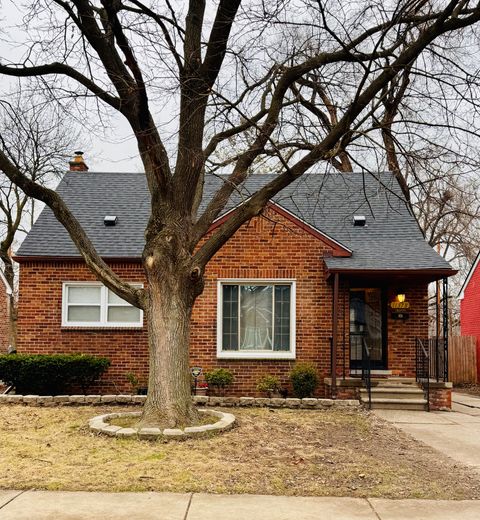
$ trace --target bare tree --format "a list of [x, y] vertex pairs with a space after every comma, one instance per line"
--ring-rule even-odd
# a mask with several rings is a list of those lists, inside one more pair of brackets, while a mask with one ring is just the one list
[[[21, 92], [12, 92], [6, 101], [0, 102], [0, 151], [7, 159], [25, 178], [44, 187], [55, 185], [59, 179], [59, 172], [63, 170], [66, 158], [74, 147], [80, 145], [78, 134], [70, 123], [66, 128], [63, 115], [55, 108], [42, 104], [42, 99]], [[9, 342], [12, 347], [16, 346], [17, 331], [16, 270], [11, 255], [12, 246], [31, 228], [36, 214], [35, 201], [27, 195], [0, 170], [0, 258], [3, 262], [5, 277], [13, 291], [9, 298]]]
[[[208, 3], [204, 0], [189, 0], [188, 5], [167, 0], [146, 4], [139, 0], [71, 0], [37, 1], [32, 6], [26, 20], [31, 40], [26, 56], [18, 64], [0, 60], [0, 74], [17, 77], [34, 77], [56, 97], [93, 97], [97, 103], [126, 117], [136, 139], [151, 196], [151, 215], [145, 232], [146, 242], [142, 260], [149, 287], [137, 290], [119, 277], [96, 251], [78, 221], [58, 195], [27, 177], [5, 154], [0, 152], [0, 169], [27, 194], [46, 203], [67, 230], [91, 271], [112, 291], [145, 312], [148, 325], [150, 359], [149, 392], [140, 423], [172, 427], [193, 422], [197, 416], [190, 398], [188, 362], [191, 311], [196, 299], [203, 289], [205, 267], [212, 257], [245, 222], [261, 213], [269, 199], [317, 164], [347, 163], [347, 150], [356, 150], [358, 155], [374, 142], [385, 88], [415, 66], [415, 75], [434, 80], [423, 57], [433, 49], [440, 54], [452, 34], [459, 34], [471, 44], [480, 13], [480, 6], [466, 0], [456, 0], [434, 3], [423, 0], [392, 2], [329, 3], [318, 0], [279, 0], [274, 2], [226, 0]], [[262, 164], [278, 175], [235, 209], [229, 219], [209, 234], [210, 226], [222, 212], [233, 192]], [[172, 133], [156, 124], [151, 102], [167, 94], [176, 103], [177, 125]], [[200, 214], [205, 175], [222, 168], [230, 175]], [[308, 105], [320, 105], [327, 118], [319, 127]], [[324, 88], [310, 87], [312, 78], [320, 78]], [[277, 45], [281, 32], [283, 45]], [[307, 139], [296, 139], [300, 132]]]
[[[465, 58], [459, 34], [443, 43], [443, 53], [438, 53], [438, 44], [426, 49], [429, 66], [428, 76], [413, 63], [401, 71], [384, 86], [378, 97], [377, 108], [370, 114], [374, 122], [357, 129], [347, 150], [341, 150], [331, 161], [331, 166], [341, 172], [352, 172], [360, 166], [370, 167], [359, 162], [358, 158], [361, 147], [368, 151], [371, 171], [389, 170], [395, 175], [406, 199], [410, 202], [428, 242], [434, 247], [439, 245], [439, 252], [459, 267], [474, 260], [480, 245], [480, 231], [477, 221], [480, 214], [479, 186], [477, 178], [479, 169], [477, 111], [476, 101], [465, 100], [465, 89], [474, 90], [468, 74], [464, 76]], [[336, 124], [345, 107], [343, 96], [349, 80], [348, 72], [338, 73], [339, 82], [343, 80], [344, 87], [332, 89], [332, 82], [326, 83], [324, 78], [314, 71], [297, 81], [292, 88], [299, 101], [293, 108], [300, 131], [296, 138], [306, 150], [311, 149], [314, 133], [326, 133]], [[390, 66], [390, 56], [385, 56], [383, 67]], [[311, 125], [304, 123], [310, 117]]]

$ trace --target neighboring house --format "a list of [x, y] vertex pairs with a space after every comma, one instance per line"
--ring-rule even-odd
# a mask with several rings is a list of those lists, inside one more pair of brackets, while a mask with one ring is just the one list
[[[455, 273], [449, 264], [427, 245], [415, 219], [403, 200], [398, 184], [391, 174], [380, 174], [378, 180], [368, 174], [307, 174], [280, 193], [261, 215], [243, 226], [207, 265], [205, 289], [194, 307], [191, 343], [191, 363], [206, 370], [220, 366], [230, 368], [235, 376], [232, 395], [255, 395], [257, 381], [263, 374], [277, 374], [285, 384], [295, 361], [313, 362], [325, 383], [319, 386], [318, 395], [354, 396], [361, 381], [363, 345], [369, 346], [373, 377], [416, 378], [417, 337], [428, 343], [428, 283]], [[145, 379], [147, 372], [147, 333], [142, 313], [121, 300], [94, 279], [63, 227], [46, 207], [14, 257], [20, 264], [20, 300], [18, 322], [18, 350], [22, 352], [82, 352], [109, 356], [113, 364], [102, 381], [101, 391], [128, 391], [127, 372]], [[141, 261], [144, 229], [149, 215], [150, 198], [144, 174], [73, 171], [66, 174], [57, 189], [90, 236], [97, 250], [119, 275], [133, 284], [145, 284]], [[226, 219], [237, 203], [272, 178], [268, 175], [252, 175], [211, 231]], [[224, 180], [218, 176], [206, 176], [204, 204]], [[437, 406], [449, 406], [447, 384], [436, 393]], [[423, 393], [415, 386], [410, 397], [423, 399]], [[104, 225], [105, 216], [117, 217], [115, 225]]]
[[10, 325], [9, 320], [10, 298], [12, 294], [12, 289], [7, 281], [2, 269], [0, 267], [0, 353], [3, 354], [9, 351], [8, 350], [10, 345]]
[[477, 356], [477, 377], [480, 382], [480, 252], [479, 252], [469, 271], [467, 276], [462, 286], [459, 294], [460, 306], [460, 324], [462, 336], [472, 336], [476, 337]]

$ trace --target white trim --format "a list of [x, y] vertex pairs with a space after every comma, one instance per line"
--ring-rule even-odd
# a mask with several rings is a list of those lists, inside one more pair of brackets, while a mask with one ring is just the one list
[[[217, 358], [222, 359], [256, 359], [261, 360], [265, 359], [286, 360], [294, 360], [296, 357], [296, 279], [285, 279], [243, 278], [241, 279], [236, 278], [232, 279], [217, 279]], [[222, 351], [222, 328], [223, 322], [222, 317], [222, 286], [231, 284], [234, 285], [290, 285], [290, 351]]]
[[463, 284], [460, 290], [459, 294], [457, 298], [459, 300], [463, 300], [465, 290], [469, 283], [474, 273], [475, 272], [480, 261], [480, 252], [479, 252], [471, 267]]
[[0, 278], [4, 284], [7, 295], [12, 295], [13, 292], [11, 287], [6, 278], [2, 269], [0, 269]]
[[[121, 307], [124, 305], [116, 304], [108, 304], [108, 288], [100, 282], [80, 281], [68, 281], [62, 283], [62, 314], [61, 327], [66, 328], [103, 328], [143, 328], [143, 312], [140, 308], [140, 319], [136, 322], [113, 322], [107, 321], [107, 313], [109, 307]], [[100, 321], [96, 322], [73, 322], [68, 320], [68, 287], [101, 287], [100, 304], [90, 304], [100, 307]], [[133, 283], [132, 286], [143, 287], [142, 283]]]
[[[307, 222], [295, 214], [285, 208], [280, 204], [270, 199], [267, 203], [279, 207], [283, 211], [284, 211], [297, 220], [317, 233], [323, 236], [351, 254], [353, 254], [353, 250], [352, 250], [343, 244], [324, 232]], [[218, 217], [212, 222], [212, 225], [218, 221], [224, 218], [231, 213], [247, 202], [251, 197], [251, 196], [246, 199], [232, 208], [228, 210]]]

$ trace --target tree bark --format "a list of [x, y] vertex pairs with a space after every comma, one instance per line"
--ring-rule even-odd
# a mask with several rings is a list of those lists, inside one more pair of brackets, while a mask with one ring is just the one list
[[192, 308], [196, 299], [203, 289], [203, 278], [199, 269], [192, 268], [192, 257], [190, 252], [179, 244], [181, 238], [177, 235], [174, 239], [173, 234], [162, 232], [154, 238], [155, 246], [149, 245], [145, 248], [149, 254], [144, 254], [144, 266], [148, 282], [148, 297], [145, 304], [145, 310], [148, 327], [149, 343], [149, 370], [148, 393], [140, 422], [140, 426], [151, 426], [163, 428], [181, 428], [197, 423], [198, 417], [191, 395], [191, 379], [189, 365], [189, 351]]

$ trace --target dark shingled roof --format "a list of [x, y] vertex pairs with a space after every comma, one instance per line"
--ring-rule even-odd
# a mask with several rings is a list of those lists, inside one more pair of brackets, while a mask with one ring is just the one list
[[[312, 174], [305, 175], [290, 185], [273, 199], [276, 203], [318, 230], [326, 234], [353, 252], [351, 258], [332, 257], [325, 260], [329, 269], [376, 270], [448, 270], [452, 267], [426, 243], [416, 221], [403, 200], [398, 183], [390, 173], [376, 174], [346, 173]], [[144, 232], [149, 214], [150, 199], [144, 173], [131, 173], [67, 172], [60, 183], [57, 190], [83, 226], [100, 255], [106, 258], [140, 257], [144, 243]], [[65, 230], [55, 218], [49, 208], [45, 208], [16, 254], [20, 257], [76, 257], [80, 256]], [[271, 179], [273, 175], [252, 175], [241, 189], [232, 198], [227, 210], [232, 208]], [[225, 179], [218, 176], [207, 176], [204, 199], [201, 209]], [[366, 215], [366, 227], [353, 227], [353, 215]], [[118, 219], [116, 226], [106, 227], [103, 222], [105, 215], [115, 215]]]

